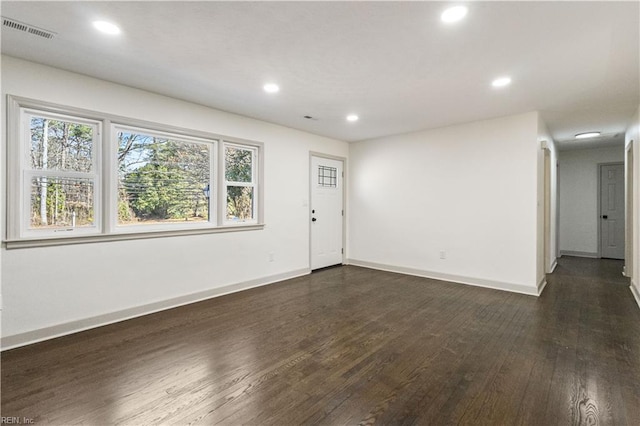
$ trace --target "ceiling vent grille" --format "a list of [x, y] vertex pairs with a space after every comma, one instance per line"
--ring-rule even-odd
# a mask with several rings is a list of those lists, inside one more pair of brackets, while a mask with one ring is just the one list
[[25, 32], [41, 37], [48, 39], [52, 39], [57, 33], [50, 31], [33, 26], [10, 18], [2, 17], [2, 22], [3, 26], [20, 31]]

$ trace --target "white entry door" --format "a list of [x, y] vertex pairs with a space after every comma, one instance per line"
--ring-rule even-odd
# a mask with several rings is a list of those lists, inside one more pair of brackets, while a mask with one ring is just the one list
[[339, 264], [343, 263], [343, 165], [342, 161], [320, 157], [311, 156], [311, 217], [311, 270]]
[[601, 257], [605, 258], [620, 259], [624, 259], [625, 249], [625, 235], [624, 168], [624, 164], [616, 164], [612, 165], [600, 165], [600, 203]]

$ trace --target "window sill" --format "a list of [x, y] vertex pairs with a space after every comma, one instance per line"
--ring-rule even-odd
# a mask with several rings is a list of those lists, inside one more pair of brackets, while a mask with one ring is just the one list
[[134, 240], [183, 236], [188, 236], [219, 233], [249, 231], [264, 229], [265, 224], [250, 224], [246, 225], [231, 225], [212, 228], [189, 229], [179, 230], [160, 231], [113, 234], [99, 234], [59, 238], [34, 238], [15, 240], [6, 240], [5, 245], [6, 249], [17, 249], [43, 247], [78, 244], [97, 243], [119, 241]]

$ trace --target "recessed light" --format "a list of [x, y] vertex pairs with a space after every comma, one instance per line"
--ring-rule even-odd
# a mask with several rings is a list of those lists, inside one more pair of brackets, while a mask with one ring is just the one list
[[94, 21], [93, 26], [98, 30], [106, 34], [113, 35], [121, 34], [120, 33], [121, 31], [119, 27], [112, 23], [105, 21]]
[[462, 20], [466, 15], [468, 11], [467, 7], [463, 6], [455, 6], [445, 10], [441, 15], [441, 20], [446, 23], [453, 23]]
[[275, 93], [279, 92], [280, 89], [278, 85], [273, 83], [268, 83], [263, 86], [264, 91], [268, 93]]
[[359, 119], [358, 115], [352, 114], [351, 114], [346, 117], [346, 120], [350, 122], [354, 122], [358, 120]]
[[500, 77], [493, 80], [492, 85], [494, 87], [504, 87], [509, 85], [510, 83], [511, 85], [511, 79], [512, 78], [504, 76], [506, 77]]
[[587, 132], [583, 133], [580, 133], [575, 135], [575, 138], [578, 139], [592, 138], [595, 137], [600, 136], [601, 133], [599, 132]]

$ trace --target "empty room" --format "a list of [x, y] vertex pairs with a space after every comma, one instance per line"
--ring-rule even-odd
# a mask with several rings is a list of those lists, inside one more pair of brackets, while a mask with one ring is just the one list
[[87, 425], [341, 425], [346, 424], [487, 425], [640, 425], [640, 18], [640, 2], [425, 2], [1, 1], [0, 260], [1, 424]]

